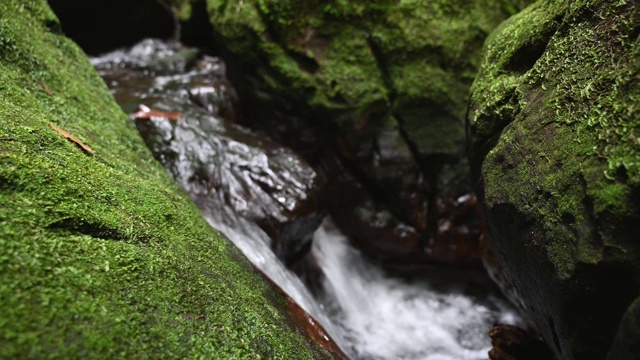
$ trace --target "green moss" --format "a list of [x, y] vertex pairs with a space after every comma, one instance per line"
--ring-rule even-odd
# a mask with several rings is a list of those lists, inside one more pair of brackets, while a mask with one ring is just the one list
[[[0, 358], [310, 358], [321, 355], [317, 347], [290, 328], [280, 310], [282, 300], [221, 235], [209, 228], [197, 210], [150, 155], [125, 114], [121, 112], [80, 49], [68, 39], [50, 30], [60, 27], [44, 1], [5, 1], [0, 6], [0, 157], [0, 274]], [[95, 150], [89, 154], [50, 128], [49, 121], [72, 134]], [[280, 301], [270, 302], [265, 295]]]
[[[628, 38], [638, 20], [633, 17], [613, 24], [604, 22], [595, 25], [592, 21], [579, 22], [572, 28], [560, 27], [562, 21], [569, 21], [565, 16], [578, 17], [588, 10], [575, 4], [570, 10], [566, 2], [541, 1], [504, 23], [488, 43], [486, 64], [474, 85], [475, 106], [472, 121], [479, 136], [488, 137], [516, 118], [530, 117], [527, 142], [520, 141], [530, 152], [516, 168], [530, 167], [531, 161], [548, 155], [550, 162], [559, 161], [562, 166], [562, 174], [543, 164], [538, 165], [527, 180], [537, 182], [543, 189], [558, 189], [561, 180], [576, 174], [588, 179], [585, 191], [594, 199], [597, 212], [627, 213], [627, 205], [623, 198], [629, 187], [640, 182], [640, 169], [637, 165], [640, 154], [637, 150], [637, 138], [640, 126], [635, 104], [640, 88], [634, 74], [638, 72], [634, 62], [638, 58], [637, 39], [635, 43]], [[601, 6], [594, 10], [602, 18], [615, 17], [617, 12], [625, 11], [628, 4], [621, 2], [617, 5]], [[504, 152], [506, 143], [499, 143], [487, 157], [492, 160]], [[516, 124], [507, 126], [503, 139], [514, 138]], [[529, 196], [513, 190], [504, 188], [499, 192], [507, 192], [515, 197]], [[518, 68], [532, 59], [526, 57], [535, 54], [541, 57], [526, 67]], [[547, 136], [530, 135], [542, 131], [548, 131]], [[615, 46], [595, 46], [616, 41]], [[615, 172], [622, 173], [623, 179], [615, 179]], [[532, 94], [531, 87], [539, 87], [540, 91]], [[600, 175], [592, 173], [594, 168], [599, 169]], [[519, 198], [526, 204], [531, 199]], [[496, 198], [490, 191], [488, 199]], [[571, 181], [575, 183], [578, 178], [574, 175]]]
[[[472, 153], [497, 248], [502, 252], [505, 271], [509, 272], [511, 286], [517, 287], [547, 340], [563, 358], [603, 358], [610, 336], [601, 335], [613, 329], [626, 302], [638, 293], [640, 247], [637, 238], [640, 211], [638, 205], [640, 190], [640, 154], [637, 139], [640, 134], [638, 103], [640, 92], [638, 73], [640, 66], [640, 10], [629, 1], [578, 1], [540, 0], [501, 25], [486, 41], [483, 65], [472, 87], [472, 100], [469, 116]], [[609, 284], [613, 272], [623, 279], [618, 288]], [[614, 297], [620, 301], [610, 307], [607, 300]], [[539, 280], [545, 284], [536, 288], [529, 285]], [[532, 271], [542, 280], [531, 279]]]
[[[393, 112], [404, 117], [417, 132], [411, 131], [410, 136], [421, 151], [459, 155], [463, 142], [463, 121], [469, 88], [480, 61], [481, 44], [490, 31], [512, 12], [523, 7], [527, 1], [452, 1], [380, 0], [376, 2], [357, 0], [311, 1], [262, 0], [229, 1], [208, 0], [211, 21], [228, 53], [230, 67], [241, 66], [236, 80], [241, 96], [258, 100], [250, 103], [260, 105], [265, 109], [284, 108], [285, 117], [294, 116], [314, 125], [329, 118], [349, 129], [367, 128], [363, 124], [384, 123]], [[448, 141], [433, 144], [440, 132]], [[255, 81], [243, 88], [247, 76], [255, 77]]]
[[187, 2], [183, 5], [179, 7], [181, 8], [176, 9], [178, 16], [179, 21], [183, 23], [184, 23], [188, 22], [191, 18], [193, 13], [193, 6], [191, 2]]
[[629, 188], [623, 184], [614, 182], [612, 182], [595, 191], [591, 192], [590, 195], [594, 197], [598, 206], [595, 210], [598, 212], [602, 212], [608, 209], [619, 215], [623, 215], [628, 213], [633, 210], [630, 208], [631, 204], [628, 204], [627, 200], [629, 196]]

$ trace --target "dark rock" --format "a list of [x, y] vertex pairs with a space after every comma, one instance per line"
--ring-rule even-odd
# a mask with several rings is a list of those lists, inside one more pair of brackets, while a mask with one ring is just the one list
[[238, 99], [235, 90], [226, 78], [226, 67], [223, 61], [219, 58], [207, 56], [197, 62], [196, 67], [201, 71], [209, 72], [214, 75], [201, 80], [194, 79], [189, 83], [187, 91], [190, 99], [193, 104], [207, 111], [209, 113], [221, 117], [227, 121], [236, 122], [238, 109]]
[[640, 296], [631, 304], [625, 313], [621, 321], [615, 336], [613, 344], [607, 356], [607, 360], [627, 359], [632, 360], [636, 360], [640, 359]]
[[490, 330], [489, 335], [491, 338], [492, 348], [489, 352], [489, 358], [492, 360], [535, 360], [550, 359], [554, 356], [548, 347], [540, 338], [525, 330], [511, 325], [496, 325]]
[[273, 239], [272, 246], [277, 255], [288, 265], [301, 258], [310, 248], [312, 234], [319, 225], [323, 216], [316, 211], [321, 182], [315, 172], [294, 153], [254, 134], [212, 116], [195, 111], [187, 111], [184, 117], [175, 122], [164, 120], [135, 120], [136, 127], [156, 158], [164, 165], [183, 188], [199, 206], [227, 206], [242, 216], [258, 224]]
[[437, 199], [437, 210], [439, 220], [436, 238], [430, 238], [426, 227], [417, 228], [400, 220], [384, 208], [378, 207], [375, 202], [364, 189], [353, 182], [348, 180], [343, 183], [332, 183], [330, 194], [330, 211], [335, 222], [349, 238], [353, 245], [369, 256], [379, 261], [388, 268], [401, 272], [414, 272], [421, 269], [428, 269], [433, 265], [443, 265], [481, 269], [481, 255], [483, 250], [479, 241], [484, 229], [478, 203], [472, 194], [464, 194], [455, 199]]
[[[319, 225], [323, 216], [318, 207], [321, 182], [315, 171], [292, 151], [233, 123], [236, 111], [235, 92], [224, 76], [226, 67], [219, 59], [206, 56], [198, 57], [195, 49], [146, 40], [125, 53], [122, 59], [115, 60], [108, 57], [103, 62], [96, 60], [96, 65], [108, 83], [115, 84], [126, 82], [126, 86], [118, 86], [114, 96], [126, 106], [142, 101], [158, 111], [156, 118], [147, 116], [135, 118], [135, 124], [155, 158], [161, 162], [197, 204], [202, 207], [224, 206], [257, 224], [271, 237], [273, 250], [289, 266], [309, 252], [312, 234]], [[163, 112], [183, 114], [176, 122], [162, 117]]]
[[507, 21], [487, 41], [484, 63], [472, 89], [472, 100], [469, 112], [470, 155], [473, 180], [488, 221], [494, 268], [504, 291], [528, 313], [557, 357], [563, 359], [604, 359], [610, 346], [622, 315], [640, 292], [640, 179], [639, 123], [640, 83], [638, 76], [640, 65], [640, 8], [630, 2], [545, 0], [538, 2]]

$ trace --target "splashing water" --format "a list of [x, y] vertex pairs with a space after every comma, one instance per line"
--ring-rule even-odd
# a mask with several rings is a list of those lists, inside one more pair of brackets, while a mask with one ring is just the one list
[[324, 302], [346, 346], [346, 350], [355, 358], [368, 359], [411, 359], [442, 360], [487, 359], [487, 353], [490, 347], [487, 334], [494, 322], [513, 323], [517, 321], [516, 315], [507, 310], [506, 306], [496, 298], [485, 299], [484, 303], [464, 293], [462, 289], [449, 286], [443, 290], [426, 280], [406, 281], [387, 275], [380, 269], [363, 259], [360, 253], [348, 245], [348, 240], [336, 230], [328, 221], [314, 234], [313, 251], [325, 275], [324, 283], [326, 294]]

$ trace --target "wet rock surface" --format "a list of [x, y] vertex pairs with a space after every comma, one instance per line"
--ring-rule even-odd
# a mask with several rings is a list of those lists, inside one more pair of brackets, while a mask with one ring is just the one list
[[493, 348], [489, 351], [489, 358], [492, 360], [531, 360], [552, 359], [553, 355], [551, 351], [544, 342], [533, 334], [515, 326], [507, 325], [496, 325], [490, 330], [489, 335], [492, 340], [492, 344]]
[[[417, 254], [431, 250], [432, 254], [421, 258], [452, 264], [456, 257], [444, 252], [442, 260], [437, 258], [442, 251], [433, 252], [433, 246], [444, 249], [451, 247], [450, 241], [460, 241], [459, 247], [477, 247], [477, 236], [465, 229], [475, 225], [457, 224], [456, 219], [443, 217], [465, 209], [454, 210], [456, 199], [472, 192], [465, 180], [468, 173], [464, 150], [464, 116], [469, 88], [480, 61], [480, 50], [485, 37], [504, 19], [526, 5], [528, 1], [452, 1], [410, 2], [382, 1], [372, 5], [356, 0], [332, 4], [312, 2], [288, 3], [249, 1], [223, 1], [209, 0], [208, 5], [217, 45], [229, 63], [229, 75], [240, 93], [245, 116], [240, 121], [297, 150], [313, 165], [321, 168], [333, 184], [334, 192], [343, 198], [353, 190], [362, 201], [347, 200], [329, 208], [342, 230], [352, 235], [356, 226], [373, 239], [387, 238], [389, 253], [377, 240], [359, 242], [358, 246], [379, 259], [396, 258], [394, 251]], [[382, 226], [350, 225], [355, 213], [369, 206], [365, 212], [383, 213], [394, 224]], [[417, 238], [409, 241], [393, 234], [399, 225], [406, 236]], [[476, 260], [462, 259], [459, 264], [480, 263]], [[475, 224], [482, 222], [478, 219], [469, 221]]]
[[[334, 341], [323, 326], [312, 317], [281, 288], [266, 275], [262, 273], [264, 279], [272, 285], [285, 300], [286, 304], [286, 319], [290, 322], [291, 326], [298, 329], [317, 344], [329, 355], [335, 360], [348, 360], [349, 358], [343, 351]], [[269, 294], [264, 295], [269, 297]], [[278, 299], [274, 299], [276, 302]]]
[[415, 227], [401, 221], [386, 209], [377, 205], [375, 201], [364, 189], [353, 182], [332, 184], [330, 211], [335, 222], [348, 236], [353, 245], [369, 256], [381, 262], [386, 267], [400, 272], [415, 273], [415, 271], [428, 269], [434, 265], [442, 265], [466, 268], [482, 269], [480, 238], [484, 230], [479, 206], [474, 196], [465, 193], [456, 199], [437, 200], [438, 224], [437, 237], [430, 237], [426, 227]]
[[558, 359], [605, 359], [622, 315], [640, 292], [640, 245], [638, 238], [640, 219], [640, 154], [638, 150], [640, 86], [638, 79], [640, 56], [638, 32], [640, 25], [640, 8], [628, 2], [590, 1], [540, 1], [509, 20], [492, 36], [486, 47], [485, 61], [473, 86], [469, 122], [472, 176], [488, 222], [494, 274], [504, 291], [531, 316]]
[[322, 182], [314, 170], [291, 151], [232, 122], [236, 113], [234, 91], [224, 76], [224, 65], [219, 59], [195, 54], [198, 50], [147, 40], [128, 51], [120, 62], [107, 58], [96, 60], [95, 65], [106, 81], [114, 87], [114, 95], [125, 109], [141, 102], [145, 103], [131, 111], [137, 129], [154, 155], [200, 207], [226, 206], [242, 216], [258, 224], [273, 239], [272, 246], [277, 255], [287, 264], [291, 264], [302, 257], [310, 248], [311, 236], [323, 218], [318, 205]]

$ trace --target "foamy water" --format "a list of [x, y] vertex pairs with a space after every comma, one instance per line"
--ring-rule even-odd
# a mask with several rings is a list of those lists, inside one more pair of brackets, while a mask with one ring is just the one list
[[442, 360], [487, 359], [490, 342], [487, 334], [494, 322], [513, 323], [518, 319], [497, 298], [489, 297], [479, 301], [452, 286], [445, 290], [437, 289], [427, 280], [408, 281], [387, 275], [383, 271], [364, 259], [359, 252], [349, 246], [346, 238], [326, 222], [314, 236], [313, 250], [325, 274], [326, 306], [347, 351], [355, 358], [366, 359], [411, 359]]

